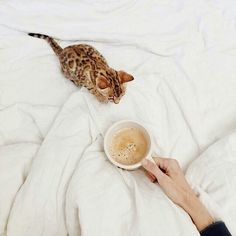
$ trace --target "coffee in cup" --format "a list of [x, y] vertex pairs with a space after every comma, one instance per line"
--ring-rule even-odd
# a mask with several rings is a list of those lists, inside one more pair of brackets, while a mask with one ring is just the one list
[[136, 127], [129, 127], [118, 130], [111, 138], [111, 141], [109, 151], [112, 158], [117, 162], [121, 164], [128, 165], [132, 165], [137, 163], [141, 161], [146, 156], [148, 149], [148, 142], [145, 136], [145, 135], [141, 129]]
[[104, 149], [107, 156], [110, 161], [117, 166], [127, 170], [131, 170], [136, 169], [141, 166], [141, 161], [145, 158], [151, 158], [151, 137], [147, 130], [144, 126], [134, 121], [127, 120], [123, 120], [116, 123], [109, 128], [105, 136], [104, 143]]

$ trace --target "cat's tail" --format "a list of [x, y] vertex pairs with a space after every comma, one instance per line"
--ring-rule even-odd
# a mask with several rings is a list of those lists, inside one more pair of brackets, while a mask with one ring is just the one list
[[54, 39], [48, 36], [43, 34], [33, 33], [28, 33], [28, 35], [34, 37], [44, 39], [49, 43], [53, 50], [56, 54], [57, 55], [59, 55], [62, 51], [63, 50], [57, 43]]

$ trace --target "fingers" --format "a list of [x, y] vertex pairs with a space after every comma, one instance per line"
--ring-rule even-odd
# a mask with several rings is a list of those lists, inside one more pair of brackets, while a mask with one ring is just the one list
[[157, 181], [156, 177], [151, 173], [147, 171], [145, 171], [145, 175], [148, 177], [151, 182], [153, 182]]
[[164, 170], [167, 170], [168, 168], [168, 160], [170, 159], [154, 156], [156, 157], [152, 157], [154, 161], [159, 167], [160, 168]]
[[158, 181], [159, 182], [165, 175], [159, 168], [157, 165], [150, 161], [145, 159], [146, 160], [143, 160], [142, 164], [145, 169], [153, 175], [155, 176]]
[[170, 176], [176, 172], [177, 172], [181, 169], [180, 168], [178, 161], [176, 159], [168, 158], [157, 157], [153, 157], [153, 159], [155, 162], [159, 167], [162, 171], [168, 175], [170, 175]]
[[153, 159], [156, 163], [160, 163], [164, 164], [164, 161], [168, 158], [158, 157], [160, 156], [156, 156], [152, 157]]

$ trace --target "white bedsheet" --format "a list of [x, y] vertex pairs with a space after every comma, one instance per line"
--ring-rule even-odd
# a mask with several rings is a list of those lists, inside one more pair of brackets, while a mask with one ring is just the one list
[[228, 227], [232, 235], [236, 235], [236, 227], [235, 223], [236, 213], [236, 203], [235, 205], [236, 196], [236, 132], [231, 132], [233, 133], [220, 140], [210, 147], [198, 158], [191, 164], [187, 171], [186, 176], [192, 187], [199, 196], [202, 201], [207, 207], [211, 213], [216, 219], [220, 219], [224, 221]]
[[[104, 131], [115, 121], [122, 119], [134, 119], [146, 124], [155, 138], [155, 152], [161, 155], [175, 157], [184, 169], [213, 143], [230, 133], [236, 128], [236, 31], [235, 27], [236, 5], [234, 1], [180, 1], [143, 1], [139, 0], [99, 1], [86, 0], [78, 2], [74, 1], [11, 1], [0, 1], [0, 185], [2, 192], [0, 196], [0, 235], [15, 235], [19, 236], [40, 235], [115, 235], [199, 235], [188, 215], [170, 201], [157, 186], [148, 182], [141, 170], [130, 172], [120, 170], [111, 165], [104, 156], [102, 144]], [[127, 92], [119, 105], [98, 103], [86, 90], [77, 88], [61, 74], [58, 61], [49, 46], [42, 40], [27, 36], [25, 32], [37, 32], [44, 33], [63, 40], [75, 40], [59, 42], [63, 46], [80, 42], [89, 43], [101, 51], [114, 68], [126, 70], [134, 75], [135, 81], [128, 84]], [[236, 236], [231, 209], [236, 209], [235, 202], [235, 175], [235, 168], [221, 181], [222, 185], [216, 185], [217, 191], [212, 191], [205, 184], [213, 179], [197, 161], [191, 165], [187, 175], [195, 190], [200, 192], [201, 198], [211, 209], [220, 208], [214, 214], [226, 221], [232, 232]], [[226, 150], [220, 143], [199, 157], [199, 163], [206, 155], [209, 165], [218, 161], [213, 157], [218, 150], [216, 146], [228, 153], [225, 158], [235, 161], [235, 150]], [[228, 178], [231, 194], [226, 195], [224, 185]], [[197, 180], [200, 165], [202, 178]], [[225, 198], [229, 202], [224, 205], [220, 201]], [[236, 140], [234, 135], [229, 140]]]

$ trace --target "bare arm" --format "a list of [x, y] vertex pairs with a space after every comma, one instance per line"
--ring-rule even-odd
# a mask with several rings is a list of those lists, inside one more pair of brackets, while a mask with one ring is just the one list
[[152, 182], [158, 181], [158, 183], [163, 190], [170, 199], [175, 203], [184, 209], [190, 216], [193, 222], [196, 226], [199, 231], [201, 231], [214, 222], [213, 218], [211, 216], [205, 207], [200, 201], [195, 194], [187, 182], [183, 173], [177, 161], [173, 159], [166, 158], [154, 157], [155, 165], [153, 162], [146, 160], [143, 161], [143, 167], [147, 170], [146, 174]]

